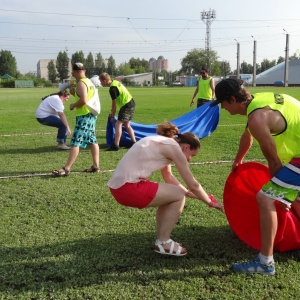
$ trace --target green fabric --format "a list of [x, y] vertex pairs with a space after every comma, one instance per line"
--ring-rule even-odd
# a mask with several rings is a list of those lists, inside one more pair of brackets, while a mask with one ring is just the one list
[[211, 83], [212, 77], [207, 78], [209, 79], [203, 79], [201, 76], [198, 83], [198, 99], [212, 100], [212, 94]]
[[300, 122], [299, 118], [300, 112], [300, 102], [296, 99], [290, 96], [285, 94], [263, 93], [258, 93], [253, 95], [253, 99], [248, 106], [247, 111], [248, 117], [254, 110], [266, 107], [267, 106], [274, 110], [279, 111], [283, 117], [286, 123], [286, 129], [282, 133], [273, 135], [274, 140], [276, 145], [277, 154], [284, 164], [288, 163], [291, 159], [296, 157], [300, 157]]
[[[91, 80], [87, 78], [83, 78], [79, 80], [81, 81], [87, 86], [88, 100], [90, 100], [93, 96], [95, 92], [95, 88], [94, 84], [90, 81]], [[86, 115], [90, 112], [86, 105], [84, 105], [80, 107], [75, 107], [75, 112], [76, 116], [81, 116]], [[80, 97], [78, 96], [76, 92], [75, 93], [74, 98], [75, 96], [75, 102], [77, 102], [78, 101]]]
[[114, 86], [118, 88], [119, 92], [119, 95], [116, 100], [117, 104], [118, 107], [122, 107], [132, 99], [132, 96], [126, 88], [122, 83], [116, 80], [113, 80], [111, 84], [110, 83], [110, 87]]

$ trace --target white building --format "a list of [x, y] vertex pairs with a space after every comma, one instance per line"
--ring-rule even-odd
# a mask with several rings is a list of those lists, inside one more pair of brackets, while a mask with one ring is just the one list
[[[47, 68], [50, 61], [53, 61], [56, 66], [56, 59], [42, 59], [38, 61], [37, 66], [37, 77], [39, 78], [43, 78], [49, 80], [48, 75], [48, 68]], [[68, 75], [70, 78], [71, 74], [72, 67], [71, 64], [71, 60], [69, 60], [69, 71]]]
[[[267, 70], [261, 73], [256, 76], [256, 85], [264, 85], [268, 86], [273, 85], [278, 85], [281, 81], [282, 85], [284, 84], [285, 62], [282, 62]], [[288, 85], [291, 86], [300, 86], [300, 59], [293, 59], [295, 60], [290, 60], [288, 63]], [[249, 85], [252, 85], [252, 78], [246, 81]]]
[[121, 83], [124, 78], [127, 78], [135, 82], [137, 84], [135, 85], [142, 86], [144, 85], [148, 86], [152, 86], [153, 84], [153, 79], [152, 72], [148, 72], [150, 73], [145, 73], [129, 75], [125, 76], [118, 76], [114, 79], [120, 81], [121, 81]]

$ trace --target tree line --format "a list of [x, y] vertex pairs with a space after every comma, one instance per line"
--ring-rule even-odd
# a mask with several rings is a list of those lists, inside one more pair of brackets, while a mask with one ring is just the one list
[[[96, 53], [95, 59], [90, 51], [86, 58], [81, 50], [72, 54], [71, 59], [71, 64], [78, 62], [83, 63], [86, 69], [86, 76], [91, 77], [96, 74], [98, 75], [103, 72], [106, 72], [113, 76], [122, 75], [129, 75], [149, 72], [149, 62], [144, 59], [135, 58], [131, 58], [128, 62], [122, 63], [117, 67], [116, 62], [112, 55], [106, 60], [102, 57], [101, 53]], [[58, 77], [61, 82], [64, 79], [68, 78], [69, 68], [69, 60], [68, 55], [66, 51], [62, 52], [59, 52], [57, 56], [56, 63], [52, 60], [48, 65], [48, 78], [54, 83]]]
[[[187, 52], [188, 53], [181, 60], [181, 69], [171, 72], [166, 70], [156, 71], [153, 72], [153, 83], [156, 84], [159, 82], [158, 78], [164, 78], [164, 81], [171, 82], [178, 75], [199, 75], [202, 66], [206, 66], [210, 70], [210, 74], [214, 76], [225, 76], [237, 74], [237, 70], [231, 70], [229, 62], [220, 60], [216, 51], [212, 50], [209, 53], [209, 58], [210, 66], [207, 66], [207, 52], [203, 49], [195, 48]], [[113, 77], [120, 75], [130, 75], [149, 72], [149, 60], [132, 57], [128, 62], [121, 63], [118, 67], [112, 55], [107, 59], [104, 59], [100, 52], [95, 55], [95, 59], [91, 52], [85, 57], [83, 51], [78, 51], [71, 55], [71, 63], [81, 62], [85, 65], [87, 77], [91, 77], [96, 74], [98, 75], [102, 72], [107, 72]], [[68, 78], [69, 74], [69, 59], [67, 51], [60, 51], [57, 56], [56, 63], [52, 60], [48, 65], [48, 79], [53, 83]], [[23, 75], [17, 70], [17, 63], [16, 59], [9, 50], [0, 50], [0, 75], [8, 74], [18, 79], [36, 77], [31, 72]], [[258, 74], [286, 60], [281, 56], [276, 60], [263, 59], [261, 63], [256, 65], [256, 73]], [[240, 73], [249, 74], [253, 74], [253, 65], [243, 61], [240, 66]], [[289, 60], [296, 59], [299, 57], [295, 54], [289, 57]]]

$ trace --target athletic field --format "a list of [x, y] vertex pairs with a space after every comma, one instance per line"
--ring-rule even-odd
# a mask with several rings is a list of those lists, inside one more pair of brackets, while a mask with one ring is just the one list
[[[253, 276], [233, 273], [230, 269], [232, 263], [253, 258], [257, 251], [242, 243], [231, 230], [225, 215], [204, 205], [200, 200], [188, 199], [182, 215], [173, 232], [173, 239], [182, 243], [189, 250], [186, 257], [164, 257], [151, 250], [155, 240], [155, 209], [139, 210], [120, 206], [111, 196], [106, 184], [118, 162], [127, 150], [123, 149], [117, 152], [106, 152], [105, 136], [106, 122], [112, 105], [107, 88], [99, 89], [102, 110], [97, 122], [97, 136], [100, 147], [100, 174], [86, 174], [81, 172], [92, 164], [90, 150], [81, 150], [69, 176], [61, 178], [53, 177], [50, 172], [65, 165], [69, 152], [56, 150], [56, 129], [40, 125], [35, 118], [35, 111], [42, 97], [58, 89], [30, 88], [26, 89], [0, 89], [0, 262], [0, 299], [169, 299], [298, 299], [300, 294], [300, 284], [299, 252], [275, 253], [276, 273], [275, 277]], [[218, 128], [211, 136], [201, 140], [201, 149], [191, 162], [191, 171], [208, 193], [213, 193], [218, 200], [222, 202], [223, 188], [239, 143], [239, 138], [245, 127], [246, 121], [245, 116], [230, 116], [226, 111], [222, 111]], [[155, 124], [174, 119], [194, 109], [189, 106], [195, 88], [178, 87], [164, 88], [128, 88], [137, 104], [134, 121], [143, 124]], [[300, 99], [300, 88], [268, 88], [250, 88], [251, 92], [274, 91], [278, 93], [286, 93]], [[258, 147], [255, 143], [245, 160], [266, 163]], [[72, 101], [71, 96], [65, 110], [71, 129], [75, 123], [75, 114], [67, 108]], [[151, 179], [160, 181], [161, 177], [158, 172]]]

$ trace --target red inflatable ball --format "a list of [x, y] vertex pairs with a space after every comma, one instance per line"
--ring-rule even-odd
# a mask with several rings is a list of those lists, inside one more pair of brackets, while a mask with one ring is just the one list
[[[253, 248], [259, 250], [261, 245], [260, 236], [259, 211], [256, 201], [256, 195], [263, 185], [270, 180], [268, 167], [260, 163], [254, 162], [250, 162], [239, 165], [235, 171], [230, 173], [225, 184], [223, 197], [225, 213], [230, 226], [240, 240]], [[278, 219], [278, 228], [274, 243], [274, 250], [281, 252], [300, 249], [300, 222], [292, 211], [287, 212], [280, 208], [278, 201], [275, 201]]]

